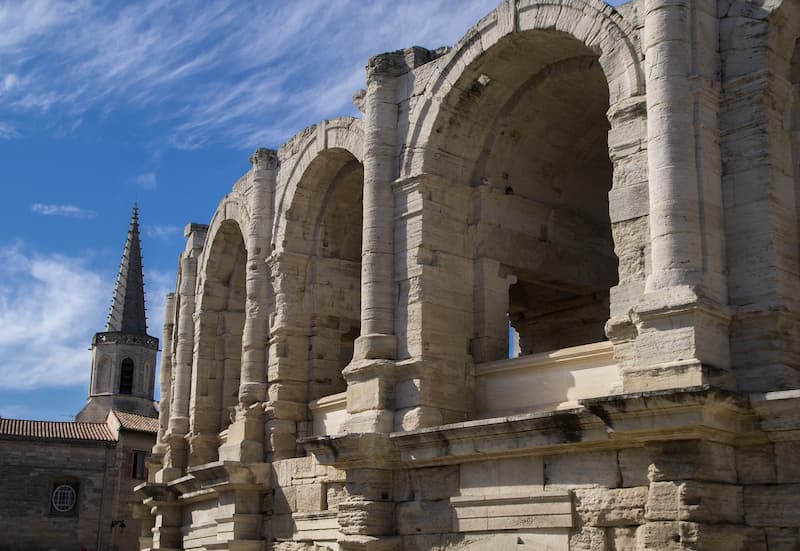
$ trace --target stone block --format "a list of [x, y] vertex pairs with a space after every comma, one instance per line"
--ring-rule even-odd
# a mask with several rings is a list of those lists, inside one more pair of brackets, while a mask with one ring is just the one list
[[446, 467], [436, 467], [421, 469], [410, 471], [411, 483], [414, 499], [419, 500], [428, 501], [446, 499], [458, 493], [459, 485], [459, 470], [458, 466], [448, 466]]
[[742, 484], [763, 484], [776, 482], [775, 454], [771, 443], [740, 447], [736, 449], [736, 468], [738, 475], [738, 481]]
[[584, 526], [581, 530], [571, 533], [569, 539], [569, 547], [570, 551], [606, 551], [607, 547], [607, 540], [605, 530], [599, 528]]
[[633, 487], [635, 488], [615, 489], [598, 488], [594, 489], [578, 489], [574, 491], [575, 499], [575, 509], [584, 524], [592, 526], [608, 527], [638, 525], [644, 523], [646, 505], [649, 491], [648, 487]]
[[784, 485], [761, 485], [745, 486], [743, 495], [745, 516], [748, 525], [759, 527], [787, 527], [800, 528], [800, 484], [786, 484]]
[[608, 551], [638, 551], [637, 536], [637, 527], [621, 527], [619, 528], [610, 528], [607, 532]]
[[650, 452], [645, 448], [627, 448], [618, 451], [618, 463], [620, 474], [622, 479], [621, 486], [625, 487], [642, 486], [648, 486], [650, 481], [648, 476], [650, 463]]
[[615, 452], [593, 452], [589, 453], [572, 453], [560, 455], [545, 456], [544, 463], [545, 488], [560, 488], [592, 487], [601, 486], [611, 488], [617, 487], [620, 483], [617, 465], [617, 457]]
[[511, 458], [462, 464], [460, 468], [460, 487], [462, 495], [498, 495], [523, 493], [530, 490], [541, 490], [544, 482], [543, 475], [543, 465], [541, 457], [523, 457], [519, 458]]
[[396, 509], [397, 529], [398, 533], [402, 535], [420, 533], [434, 534], [439, 533], [448, 533], [451, 529], [453, 512], [449, 502], [445, 500], [438, 501], [414, 501], [398, 504]]
[[320, 483], [313, 483], [298, 485], [294, 487], [296, 503], [296, 512], [316, 512], [325, 509], [325, 505], [326, 497], [324, 485]]
[[774, 444], [775, 460], [775, 464], [777, 472], [777, 482], [782, 483], [800, 483], [800, 441], [788, 441], [784, 442], [777, 442]]
[[717, 523], [723, 522], [740, 523], [743, 519], [742, 491], [740, 487], [732, 485], [691, 481], [682, 482], [653, 482], [650, 486], [647, 501], [645, 517], [649, 520], [676, 520]]
[[648, 446], [651, 457], [651, 463], [649, 471], [649, 480], [654, 481], [687, 480], [704, 480], [733, 483], [737, 481], [736, 461], [733, 447], [728, 445], [697, 440], [687, 440], [683, 441], [671, 441]]
[[768, 551], [797, 551], [800, 547], [800, 531], [796, 528], [766, 528], [765, 531]]

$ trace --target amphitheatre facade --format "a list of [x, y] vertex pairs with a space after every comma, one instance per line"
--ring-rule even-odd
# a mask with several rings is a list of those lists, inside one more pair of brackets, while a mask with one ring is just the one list
[[363, 117], [326, 120], [301, 132], [276, 151], [259, 149], [208, 225], [189, 224], [175, 293], [169, 296], [163, 340], [160, 428], [148, 482], [140, 487], [143, 549], [311, 550], [316, 549], [791, 550], [800, 547], [800, 217], [800, 2], [793, 0], [636, 0], [615, 9], [598, 0], [508, 0], [476, 24], [456, 46], [432, 51], [418, 47], [374, 56], [367, 65], [366, 86], [354, 99]]

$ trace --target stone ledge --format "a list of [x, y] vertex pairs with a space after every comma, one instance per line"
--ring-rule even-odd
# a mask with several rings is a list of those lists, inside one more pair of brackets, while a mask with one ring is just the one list
[[540, 528], [573, 528], [572, 501], [570, 492], [542, 491], [533, 493], [500, 495], [456, 496], [449, 499], [454, 509], [453, 522], [453, 531], [458, 532], [485, 531]]

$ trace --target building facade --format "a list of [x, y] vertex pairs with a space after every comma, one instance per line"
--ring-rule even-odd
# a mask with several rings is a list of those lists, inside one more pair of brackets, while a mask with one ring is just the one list
[[72, 422], [0, 419], [0, 551], [133, 551], [139, 548], [139, 520], [141, 503], [134, 499], [133, 488], [147, 479], [147, 464], [158, 427], [157, 414], [153, 399], [156, 354], [159, 340], [147, 335], [138, 210], [134, 208], [107, 325], [104, 331], [96, 334], [92, 343], [91, 381], [87, 403]]
[[[480, 21], [454, 46], [433, 51], [418, 47], [374, 56], [367, 65], [366, 88], [353, 97], [363, 116], [322, 121], [288, 140], [278, 151], [258, 149], [207, 225], [187, 225], [176, 292], [168, 297], [160, 381], [162, 402], [149, 482], [137, 489], [151, 518], [142, 533], [142, 549], [311, 550], [547, 549], [580, 550], [788, 550], [800, 547], [800, 333], [797, 287], [800, 275], [800, 3], [795, 0], [636, 0], [615, 9], [599, 0], [508, 0]], [[509, 358], [510, 327], [517, 336], [519, 357]]]

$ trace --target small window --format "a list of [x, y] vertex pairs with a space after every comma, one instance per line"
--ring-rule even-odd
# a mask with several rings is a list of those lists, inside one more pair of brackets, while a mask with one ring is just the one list
[[75, 513], [76, 509], [78, 493], [77, 485], [59, 483], [55, 483], [51, 496], [51, 513], [58, 515], [70, 515]]
[[119, 394], [132, 394], [133, 387], [134, 365], [133, 361], [129, 358], [125, 358], [122, 362], [121, 366], [119, 390]]
[[131, 451], [131, 465], [130, 474], [131, 478], [138, 480], [147, 480], [147, 467], [146, 462], [148, 453], [144, 451]]

